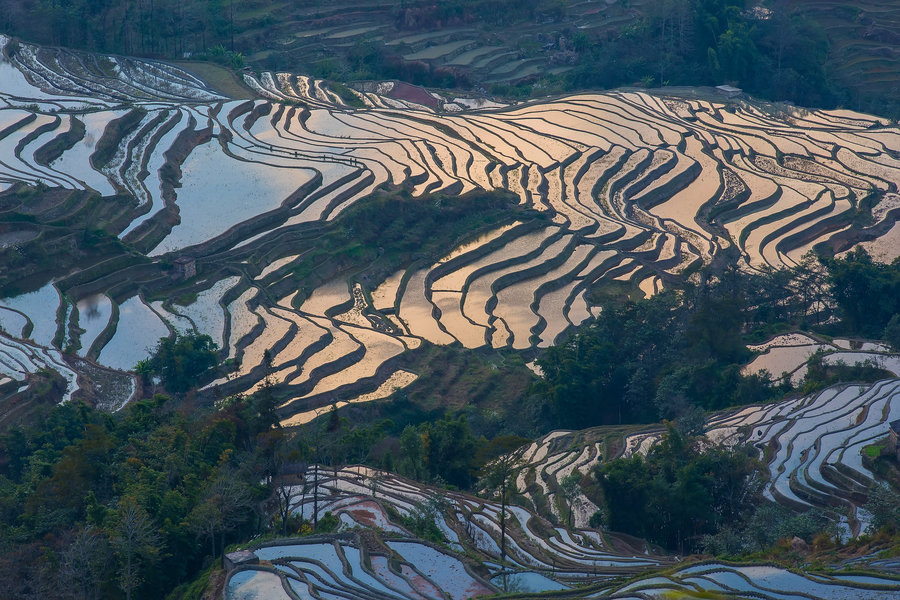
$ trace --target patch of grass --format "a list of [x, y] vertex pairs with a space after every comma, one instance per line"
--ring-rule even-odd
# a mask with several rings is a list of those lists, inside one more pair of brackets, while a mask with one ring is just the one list
[[199, 600], [205, 597], [204, 593], [207, 589], [216, 587], [217, 579], [224, 578], [225, 574], [218, 562], [215, 562], [201, 573], [190, 583], [181, 585], [174, 590], [167, 596], [167, 600]]
[[174, 64], [203, 80], [208, 85], [219, 92], [236, 99], [250, 99], [255, 97], [251, 90], [243, 84], [238, 74], [228, 68], [212, 62], [198, 61], [179, 61]]
[[870, 458], [874, 460], [880, 457], [883, 451], [886, 447], [886, 443], [883, 442], [863, 447], [863, 453]]
[[189, 292], [180, 295], [173, 299], [174, 303], [180, 306], [189, 306], [197, 300], [198, 294], [197, 292]]
[[512, 358], [495, 351], [473, 351], [455, 347], [425, 345], [422, 349], [403, 355], [399, 367], [421, 374], [419, 379], [408, 387], [398, 392], [389, 401], [360, 405], [351, 405], [341, 409], [341, 415], [349, 417], [351, 422], [376, 421], [390, 418], [400, 431], [407, 424], [415, 425], [440, 418], [447, 414], [465, 414], [474, 434], [492, 438], [501, 434], [513, 434], [530, 436], [539, 434], [541, 420], [539, 401], [530, 393], [534, 376], [519, 357]]
[[593, 305], [599, 305], [605, 307], [614, 307], [621, 306], [628, 302], [635, 302], [644, 298], [644, 293], [633, 283], [629, 281], [607, 280], [600, 280], [589, 289], [588, 297]]
[[352, 90], [342, 83], [334, 82], [329, 82], [328, 85], [341, 99], [345, 103], [349, 106], [357, 108], [364, 108], [365, 104]]
[[292, 268], [293, 277], [302, 293], [309, 293], [320, 284], [344, 273], [373, 280], [387, 276], [418, 261], [437, 260], [461, 241], [488, 229], [516, 220], [525, 222], [546, 219], [539, 213], [518, 207], [512, 194], [505, 192], [472, 192], [459, 197], [439, 194], [414, 199], [407, 190], [377, 193], [347, 209], [334, 222], [330, 223]]

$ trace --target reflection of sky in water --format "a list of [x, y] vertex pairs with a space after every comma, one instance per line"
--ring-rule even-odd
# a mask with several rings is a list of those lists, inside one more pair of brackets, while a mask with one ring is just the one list
[[[49, 99], [56, 98], [56, 96], [50, 95], [31, 85], [20, 71], [6, 59], [4, 54], [0, 51], [0, 81], [2, 81], [2, 89], [0, 92], [4, 95], [16, 96], [28, 99]], [[7, 36], [0, 36], [0, 49], [6, 45]]]
[[81, 336], [81, 348], [78, 354], [84, 356], [96, 338], [106, 328], [112, 313], [112, 304], [109, 298], [103, 294], [97, 294], [82, 299], [77, 304], [79, 315], [79, 327], [85, 331]]
[[119, 316], [116, 333], [110, 341], [106, 344], [97, 360], [102, 364], [115, 368], [125, 370], [132, 370], [139, 361], [147, 358], [160, 337], [169, 336], [169, 331], [156, 314], [142, 302], [139, 296], [134, 296], [119, 306]]
[[181, 222], [150, 254], [157, 255], [203, 242], [220, 234], [238, 223], [280, 206], [283, 201], [314, 175], [311, 170], [276, 167], [237, 160], [225, 155], [216, 140], [194, 148], [182, 167], [182, 187], [176, 189], [178, 208]]
[[6, 308], [0, 307], [0, 329], [14, 337], [21, 337], [22, 332], [27, 322], [26, 318], [22, 315]]
[[[94, 170], [90, 163], [90, 156], [94, 151], [96, 143], [102, 135], [105, 128], [109, 121], [121, 117], [125, 111], [105, 111], [94, 113], [78, 115], [78, 119], [85, 124], [85, 135], [73, 147], [52, 163], [52, 169], [76, 178], [103, 195], [110, 195], [115, 194], [115, 190], [106, 177], [101, 172]], [[68, 129], [68, 123], [64, 126]]]
[[197, 328], [199, 333], [209, 335], [220, 349], [223, 345], [223, 339], [225, 318], [223, 308], [218, 304], [223, 294], [241, 279], [236, 276], [221, 279], [209, 289], [199, 293], [195, 301], [188, 306], [172, 305], [173, 311], [191, 319]]
[[568, 587], [556, 581], [550, 579], [536, 572], [524, 572], [511, 574], [505, 577], [506, 581], [504, 584], [504, 576], [498, 575], [491, 580], [493, 584], [497, 586], [501, 589], [506, 589], [510, 592], [526, 592], [531, 593], [554, 590], [560, 590], [569, 589]]
[[155, 176], [165, 164], [165, 154], [186, 125], [188, 118], [188, 114], [183, 112], [179, 122], [159, 140], [147, 164], [146, 170], [153, 175], [144, 180], [144, 185], [152, 201], [152, 206], [145, 214], [135, 219], [120, 233], [118, 237], [123, 238], [142, 223], [156, 214], [163, 204], [161, 192], [161, 181]]
[[[272, 546], [257, 549], [253, 552], [262, 560], [266, 560], [270, 561], [275, 559], [289, 557], [303, 557], [310, 560], [316, 560], [326, 564], [334, 562], [336, 558], [334, 547], [330, 544], [305, 544]], [[338, 571], [342, 572], [342, 567], [338, 565]]]
[[[0, 54], [0, 82], [2, 82], [2, 89], [0, 89], [0, 97], [15, 96], [22, 100], [7, 99], [10, 104], [16, 106], [25, 106], [36, 103], [45, 109], [59, 108], [52, 105], [58, 104], [71, 108], [79, 108], [87, 105], [106, 104], [97, 99], [80, 96], [65, 96], [57, 94], [49, 94], [30, 84], [20, 70], [7, 60], [1, 51]], [[9, 40], [8, 36], [0, 35], [0, 48], [4, 47]], [[53, 101], [52, 104], [40, 100]]]
[[473, 589], [479, 591], [488, 591], [476, 582], [465, 570], [461, 562], [457, 559], [423, 544], [394, 541], [388, 541], [387, 545], [426, 575], [453, 598], [466, 597]]
[[249, 570], [236, 573], [229, 579], [225, 597], [229, 600], [289, 600], [289, 596], [284, 591], [280, 578], [273, 573], [253, 570]]
[[900, 223], [895, 223], [893, 227], [884, 235], [874, 240], [860, 243], [859, 245], [866, 249], [874, 259], [886, 263], [890, 263], [900, 255]]
[[60, 296], [51, 282], [36, 291], [13, 298], [9, 298], [0, 300], [0, 305], [15, 309], [27, 315], [34, 325], [30, 338], [40, 345], [51, 346], [57, 330], [56, 315], [60, 302]]
[[339, 278], [326, 283], [315, 289], [301, 307], [301, 311], [307, 313], [317, 315], [324, 315], [328, 309], [347, 302], [352, 298], [346, 281]]

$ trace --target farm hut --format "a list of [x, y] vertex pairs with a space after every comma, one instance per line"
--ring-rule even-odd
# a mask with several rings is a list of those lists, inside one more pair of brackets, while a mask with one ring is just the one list
[[182, 256], [174, 260], [172, 274], [172, 278], [178, 280], [186, 280], [196, 276], [196, 260], [192, 257]]
[[308, 466], [306, 462], [292, 462], [283, 465], [279, 473], [279, 477], [282, 483], [304, 483]]
[[238, 566], [255, 564], [259, 564], [259, 559], [252, 551], [244, 550], [224, 554], [222, 561], [222, 564], [225, 571], [229, 572]]
[[716, 87], [717, 92], [722, 95], [726, 96], [728, 98], [734, 98], [738, 97], [742, 95], [742, 89], [738, 88], [728, 85], [721, 85]]
[[893, 421], [889, 424], [889, 449], [895, 453], [898, 461], [900, 461], [900, 419]]

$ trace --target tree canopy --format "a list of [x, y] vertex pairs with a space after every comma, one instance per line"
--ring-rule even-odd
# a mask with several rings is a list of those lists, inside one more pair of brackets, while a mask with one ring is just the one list
[[138, 371], [159, 376], [165, 388], [171, 392], [182, 393], [197, 385], [218, 363], [217, 346], [209, 335], [178, 334], [174, 337], [160, 338], [156, 348], [148, 360], [138, 365]]
[[857, 247], [842, 258], [832, 259], [825, 262], [828, 272], [828, 277], [843, 325], [849, 332], [865, 336], [878, 338], [894, 316], [900, 314], [900, 261], [889, 264], [874, 261], [863, 248]]
[[754, 486], [760, 479], [751, 477], [761, 466], [755, 458], [755, 451], [730, 450], [716, 447], [700, 450], [699, 439], [686, 436], [670, 425], [660, 442], [650, 450], [646, 457], [636, 454], [629, 458], [621, 458], [599, 466], [595, 473], [602, 488], [608, 515], [608, 526], [612, 529], [627, 532], [681, 552], [696, 550], [705, 535], [711, 534], [733, 521], [756, 500]]
[[750, 357], [742, 338], [746, 325], [753, 320], [745, 288], [738, 288], [731, 275], [718, 282], [689, 289], [682, 294], [667, 292], [646, 300], [605, 307], [596, 320], [563, 343], [549, 348], [537, 361], [545, 376], [538, 386], [545, 395], [562, 427], [581, 428], [592, 425], [655, 421], [679, 416], [691, 406], [713, 409], [770, 399], [779, 393], [768, 378], [758, 375], [742, 375], [739, 365]]

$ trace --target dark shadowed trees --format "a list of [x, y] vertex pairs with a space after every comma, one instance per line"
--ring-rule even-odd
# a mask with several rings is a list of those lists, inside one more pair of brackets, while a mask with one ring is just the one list
[[653, 541], [678, 552], [692, 551], [699, 548], [704, 536], [717, 532], [720, 528], [733, 522], [756, 500], [760, 478], [753, 475], [762, 467], [754, 457], [756, 451], [746, 452], [713, 447], [700, 452], [698, 440], [683, 435], [671, 424], [660, 443], [652, 448], [646, 457], [637, 454], [629, 458], [620, 458], [596, 468], [596, 476], [602, 488], [611, 529], [624, 531]]
[[165, 388], [171, 392], [182, 393], [198, 385], [205, 376], [213, 370], [217, 363], [216, 346], [211, 337], [207, 335], [179, 334], [174, 337], [161, 338], [149, 361], [149, 369], [141, 368], [159, 376]]

